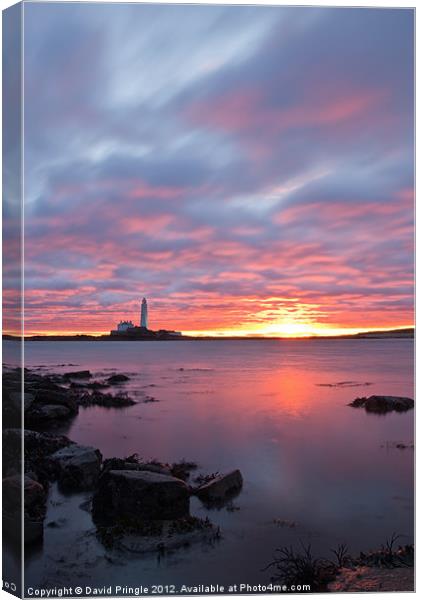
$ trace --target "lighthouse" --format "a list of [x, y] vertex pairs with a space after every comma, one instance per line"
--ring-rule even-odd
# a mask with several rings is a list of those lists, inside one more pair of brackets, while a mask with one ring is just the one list
[[143, 298], [141, 304], [141, 310], [140, 327], [147, 329], [148, 327], [148, 311], [147, 302], [146, 298]]

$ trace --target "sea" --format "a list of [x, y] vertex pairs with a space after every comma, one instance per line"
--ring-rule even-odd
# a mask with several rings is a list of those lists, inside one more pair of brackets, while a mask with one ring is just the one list
[[26, 586], [82, 585], [97, 586], [267, 584], [275, 573], [268, 567], [277, 549], [287, 546], [299, 550], [310, 546], [313, 556], [334, 558], [332, 550], [345, 543], [352, 555], [378, 548], [394, 535], [399, 535], [398, 544], [412, 543], [414, 520], [414, 411], [378, 415], [348, 406], [355, 397], [376, 394], [414, 397], [413, 339], [293, 339], [289, 340], [136, 341], [132, 342], [84, 341], [30, 341], [25, 344], [25, 365], [42, 373], [89, 369], [99, 378], [125, 372], [131, 379], [123, 387], [138, 403], [122, 410], [97, 407], [81, 408], [76, 419], [55, 429], [78, 443], [97, 447], [104, 457], [125, 457], [136, 452], [140, 457], [164, 462], [193, 461], [199, 465], [193, 476], [240, 469], [245, 483], [240, 494], [226, 506], [212, 509], [191, 498], [191, 514], [208, 519], [220, 528], [221, 537], [213, 542], [200, 543], [161, 555], [117, 552], [104, 547], [98, 539], [87, 505], [90, 493], [64, 494], [54, 485], [50, 488], [44, 540], [41, 546], [26, 550]]

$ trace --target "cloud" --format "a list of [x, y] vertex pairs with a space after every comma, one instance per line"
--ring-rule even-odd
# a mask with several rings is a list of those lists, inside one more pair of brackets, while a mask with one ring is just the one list
[[[26, 313], [29, 331], [108, 331], [121, 316], [137, 319], [139, 298], [146, 294], [151, 300], [151, 326], [188, 330], [265, 329], [272, 331], [288, 322], [338, 327], [404, 326], [412, 322], [413, 234], [413, 11], [407, 10], [194, 6], [30, 4], [25, 6], [25, 165]], [[17, 279], [10, 273], [10, 289], [17, 287]]]

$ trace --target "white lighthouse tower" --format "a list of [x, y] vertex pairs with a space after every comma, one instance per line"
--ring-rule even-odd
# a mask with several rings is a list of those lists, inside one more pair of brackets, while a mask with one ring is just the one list
[[148, 327], [148, 311], [147, 302], [146, 298], [143, 298], [141, 304], [141, 310], [140, 327], [147, 329]]

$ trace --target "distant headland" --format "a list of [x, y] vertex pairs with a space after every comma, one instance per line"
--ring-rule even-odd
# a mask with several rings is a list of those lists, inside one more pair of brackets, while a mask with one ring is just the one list
[[[43, 335], [25, 336], [25, 341], [136, 341], [187, 341], [191, 340], [202, 341], [227, 341], [238, 340], [236, 341], [258, 340], [262, 341], [269, 340], [283, 340], [296, 341], [338, 339], [338, 340], [355, 339], [414, 339], [414, 328], [407, 328], [387, 330], [375, 330], [354, 334], [344, 335], [295, 337], [277, 336], [234, 336], [190, 336], [175, 332], [164, 330], [153, 331], [148, 329], [140, 332], [141, 327], [134, 327], [133, 330], [127, 331], [123, 333], [97, 336], [87, 334], [65, 335]], [[3, 340], [21, 340], [19, 336], [3, 334]]]

